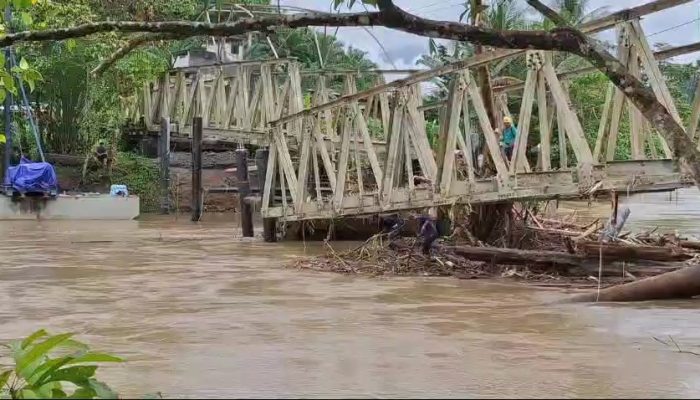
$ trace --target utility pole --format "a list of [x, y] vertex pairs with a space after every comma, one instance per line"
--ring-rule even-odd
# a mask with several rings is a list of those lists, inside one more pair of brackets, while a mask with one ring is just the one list
[[[10, 165], [13, 150], [12, 123], [12, 117], [13, 95], [6, 89], [6, 95], [4, 105], [5, 131], [5, 139], [6, 137], [5, 150], [3, 164], [3, 178], [2, 186], [5, 186], [4, 177]], [[11, 45], [5, 48], [5, 67], [8, 74], [12, 74], [11, 67]], [[9, 2], [5, 9], [5, 24], [11, 31], [12, 11], [10, 3]]]

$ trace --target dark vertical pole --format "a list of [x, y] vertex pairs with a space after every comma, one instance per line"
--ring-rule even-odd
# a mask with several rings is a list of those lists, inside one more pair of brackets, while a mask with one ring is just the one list
[[[257, 150], [255, 158], [257, 170], [259, 193], [262, 199], [264, 195], [264, 191], [266, 179], [269, 154], [269, 150], [261, 148]], [[276, 232], [277, 220], [274, 218], [263, 218], [263, 237], [266, 242], [276, 242], [277, 238]], [[274, 198], [274, 183], [271, 190], [271, 194], [270, 198]]]
[[[5, 183], [4, 179], [11, 162], [11, 158], [13, 154], [12, 120], [12, 114], [13, 98], [12, 93], [7, 90], [4, 91], [6, 95], [4, 105], [5, 133], [6, 142], [5, 145], [5, 152], [3, 162], [3, 176], [2, 178], [3, 188]], [[11, 56], [12, 46], [5, 47], [5, 66], [7, 73], [12, 74], [11, 69]], [[9, 2], [5, 9], [5, 23], [7, 26], [11, 26], [12, 14], [12, 10]]]
[[241, 216], [241, 223], [242, 233], [244, 237], [253, 237], [254, 235], [252, 216], [252, 208], [247, 198], [250, 194], [250, 184], [248, 174], [248, 150], [244, 148], [240, 148], [236, 150], [235, 156], [237, 183]]
[[171, 201], [170, 200], [170, 173], [169, 169], [170, 161], [170, 119], [166, 117], [161, 119], [160, 133], [158, 147], [158, 154], [160, 158], [161, 204], [161, 214], [169, 214]]
[[618, 194], [616, 191], [612, 191], [613, 200], [613, 219], [612, 217], [613, 226], [617, 223], [618, 219], [618, 209], [619, 199]]
[[202, 184], [202, 117], [196, 117], [193, 119], [192, 132], [192, 147], [191, 145], [192, 156], [192, 221], [195, 222], [199, 221], [201, 216], [203, 207]]

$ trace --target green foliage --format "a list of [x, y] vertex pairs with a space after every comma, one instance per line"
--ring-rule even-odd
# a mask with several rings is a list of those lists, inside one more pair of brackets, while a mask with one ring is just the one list
[[[296, 58], [301, 64], [304, 69], [318, 70], [322, 67], [329, 69], [345, 69], [360, 71], [376, 68], [376, 64], [370, 61], [364, 51], [351, 47], [347, 48], [333, 35], [314, 32], [312, 28], [302, 29], [285, 29], [277, 29], [274, 34], [270, 35], [270, 39], [278, 55], [283, 58], [290, 57]], [[258, 38], [253, 44], [246, 56], [250, 59], [268, 59], [274, 57], [274, 53], [267, 40]], [[357, 82], [358, 90], [365, 90], [375, 83], [372, 76], [367, 73], [358, 77]], [[329, 83], [329, 87], [338, 92], [342, 92], [342, 77], [334, 76]], [[303, 82], [306, 89], [315, 88], [315, 79], [308, 79]], [[318, 49], [315, 43], [318, 39]]]
[[434, 150], [437, 146], [437, 139], [439, 135], [439, 125], [437, 121], [433, 120], [428, 120], [430, 121], [426, 121], [426, 134], [431, 147]]
[[146, 20], [157, 21], [191, 19], [198, 13], [203, 11], [205, 3], [201, 0], [180, 0], [176, 1], [168, 0], [89, 0], [88, 4], [99, 14], [100, 19], [105, 19], [109, 18], [117, 20]]
[[[40, 72], [32, 66], [29, 63], [25, 58], [18, 58], [16, 66], [11, 59], [7, 59], [5, 52], [0, 54], [0, 64], [6, 68], [0, 69], [0, 102], [4, 101], [8, 93], [17, 96], [19, 93], [17, 81], [25, 82], [29, 87], [32, 92], [37, 82], [42, 81], [42, 76]], [[11, 4], [14, 12], [12, 20], [6, 20], [4, 13], [0, 16], [0, 34], [4, 34], [7, 30], [25, 30], [31, 28], [33, 23], [33, 18], [31, 14], [32, 8], [37, 4], [37, 0], [0, 0], [0, 7], [4, 10], [6, 5]], [[12, 62], [12, 67], [8, 72], [6, 65]]]
[[111, 180], [113, 184], [126, 184], [130, 193], [139, 195], [141, 210], [145, 212], [156, 211], [159, 206], [159, 171], [157, 166], [153, 160], [130, 153], [123, 152], [119, 152], [114, 162]]
[[385, 136], [383, 126], [381, 120], [370, 116], [367, 120], [367, 125], [370, 135], [374, 139], [381, 140], [385, 140]]
[[[610, 81], [601, 73], [593, 73], [580, 76], [570, 81], [569, 90], [569, 95], [573, 106], [578, 116], [581, 123], [589, 145], [593, 148], [597, 134], [606, 92]], [[624, 131], [629, 129], [629, 124], [624, 121], [620, 128]]]
[[700, 63], [696, 64], [677, 64], [664, 62], [660, 64], [660, 69], [666, 81], [672, 96], [676, 101], [676, 105], [679, 113], [684, 121], [688, 121], [692, 110], [691, 106], [693, 99], [695, 89], [700, 78]]
[[[110, 137], [124, 119], [120, 96], [130, 96], [146, 82], [160, 76], [169, 68], [174, 53], [186, 50], [201, 43], [201, 39], [190, 39], [168, 43], [156, 43], [141, 47], [119, 61], [98, 79], [90, 78], [89, 73], [102, 60], [127, 41], [125, 36], [114, 33], [105, 33], [86, 38], [56, 42], [35, 43], [18, 46], [17, 51], [28, 60], [45, 79], [34, 94], [34, 99], [46, 105], [46, 111], [39, 116], [47, 152], [81, 154], [97, 140]], [[107, 19], [137, 20], [194, 19], [205, 7], [200, 0], [170, 1], [98, 0], [54, 0], [37, 2], [30, 10], [33, 29], [42, 29], [64, 27]], [[30, 78], [38, 78], [36, 74], [30, 71], [23, 73]]]
[[35, 332], [23, 340], [15, 340], [3, 346], [10, 350], [10, 356], [14, 362], [14, 366], [0, 371], [0, 397], [14, 399], [57, 398], [93, 398], [116, 399], [117, 395], [108, 385], [94, 378], [98, 363], [115, 362], [123, 362], [120, 358], [102, 353], [91, 352], [87, 345], [72, 339], [72, 334], [68, 333], [51, 336], [43, 329]]

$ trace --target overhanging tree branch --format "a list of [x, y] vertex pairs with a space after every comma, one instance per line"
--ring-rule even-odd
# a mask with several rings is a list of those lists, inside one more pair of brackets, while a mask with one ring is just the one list
[[92, 76], [99, 76], [107, 69], [113, 65], [114, 63], [128, 54], [136, 48], [147, 43], [156, 41], [177, 39], [181, 37], [176, 34], [164, 33], [166, 34], [155, 33], [150, 34], [144, 34], [130, 40], [123, 46], [118, 49], [91, 71]]
[[382, 26], [415, 34], [422, 36], [472, 42], [493, 47], [516, 49], [533, 49], [566, 51], [572, 45], [572, 34], [567, 30], [549, 32], [545, 31], [498, 31], [460, 23], [431, 20], [410, 14], [388, 2], [392, 6], [383, 8], [376, 12], [348, 13], [333, 14], [329, 13], [308, 13], [261, 18], [246, 18], [235, 22], [211, 23], [184, 21], [145, 22], [125, 21], [104, 21], [80, 25], [75, 27], [35, 31], [26, 31], [8, 34], [0, 38], [0, 48], [22, 42], [49, 41], [83, 37], [95, 34], [107, 32], [175, 34], [182, 37], [197, 36], [233, 36], [255, 31], [271, 32], [280, 27], [297, 28], [312, 26], [337, 26], [341, 27], [364, 26]]

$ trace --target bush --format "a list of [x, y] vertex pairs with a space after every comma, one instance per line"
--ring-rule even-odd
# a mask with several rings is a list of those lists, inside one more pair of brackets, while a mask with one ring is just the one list
[[160, 200], [159, 191], [160, 191], [159, 180], [160, 176], [158, 167], [155, 162], [151, 159], [139, 156], [132, 153], [124, 152], [119, 152], [114, 160], [111, 181], [114, 184], [126, 184], [130, 194], [134, 194], [140, 196], [140, 206], [142, 212], [149, 212], [157, 210], [160, 204]]
[[51, 336], [43, 328], [23, 340], [15, 340], [3, 346], [10, 350], [10, 356], [15, 364], [8, 369], [0, 370], [0, 398], [20, 399], [39, 398], [103, 398], [117, 398], [117, 393], [104, 383], [93, 378], [98, 367], [95, 363], [114, 362], [122, 362], [120, 358], [102, 353], [90, 352], [88, 346], [71, 338], [73, 334], [67, 333]]

